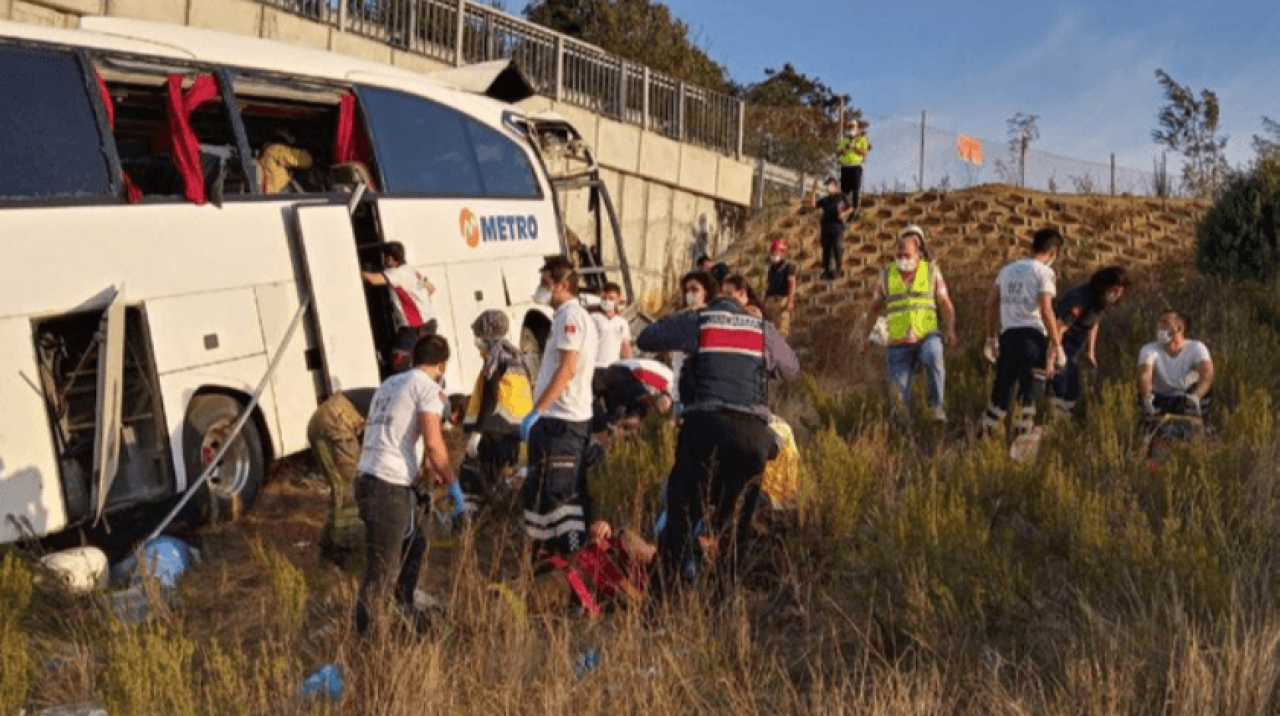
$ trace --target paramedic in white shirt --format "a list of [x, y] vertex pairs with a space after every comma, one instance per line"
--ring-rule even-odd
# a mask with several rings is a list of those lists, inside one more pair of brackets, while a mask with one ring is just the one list
[[997, 344], [996, 375], [990, 401], [983, 417], [983, 433], [990, 434], [1002, 422], [1009, 410], [1016, 386], [1022, 411], [1013, 421], [1014, 436], [1030, 433], [1034, 427], [1037, 401], [1043, 396], [1046, 382], [1053, 374], [1060, 343], [1052, 302], [1056, 294], [1056, 281], [1052, 266], [1064, 241], [1057, 229], [1038, 230], [1033, 237], [1030, 257], [1009, 263], [1001, 269], [989, 295], [987, 309], [987, 347]]
[[392, 296], [393, 316], [396, 332], [390, 355], [391, 368], [397, 372], [406, 369], [409, 364], [409, 354], [419, 338], [436, 333], [438, 324], [430, 298], [435, 293], [435, 287], [415, 269], [407, 265], [405, 250], [400, 242], [389, 242], [383, 248], [384, 271], [380, 272], [362, 272], [362, 278], [368, 285], [387, 286]]
[[1138, 361], [1138, 391], [1145, 416], [1152, 417], [1168, 413], [1200, 415], [1209, 407], [1210, 393], [1215, 376], [1213, 363], [1208, 349], [1201, 341], [1186, 339], [1186, 322], [1177, 312], [1167, 311], [1159, 316], [1156, 341], [1142, 346]]
[[454, 482], [442, 427], [450, 403], [439, 383], [446, 369], [450, 347], [442, 336], [429, 336], [420, 340], [411, 350], [412, 369], [390, 377], [377, 389], [371, 402], [355, 484], [355, 497], [366, 536], [366, 570], [360, 588], [355, 617], [357, 633], [366, 634], [376, 605], [393, 592], [399, 607], [421, 630], [427, 620], [413, 610], [413, 596], [426, 546], [425, 536], [417, 518], [418, 495], [425, 487], [421, 447], [425, 449], [426, 465], [438, 486]]
[[547, 557], [571, 555], [587, 544], [588, 525], [600, 529], [591, 523], [591, 501], [588, 495], [583, 457], [590, 439], [590, 424], [593, 414], [592, 380], [599, 340], [595, 322], [577, 299], [578, 275], [572, 264], [561, 255], [548, 258], [540, 272], [540, 285], [534, 297], [535, 302], [551, 306], [555, 311], [534, 390], [534, 408], [520, 424], [521, 438], [527, 442], [528, 473], [522, 491], [525, 525], [535, 563]]

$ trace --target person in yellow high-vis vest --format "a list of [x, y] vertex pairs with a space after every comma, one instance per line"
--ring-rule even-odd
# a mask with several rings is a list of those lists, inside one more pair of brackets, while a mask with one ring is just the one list
[[928, 379], [928, 402], [930, 417], [937, 422], [946, 422], [944, 405], [945, 371], [943, 348], [956, 345], [955, 314], [945, 280], [926, 250], [924, 230], [915, 225], [908, 225], [897, 239], [894, 263], [883, 270], [876, 286], [869, 318], [872, 323], [882, 310], [886, 313], [888, 332], [888, 370], [894, 414], [900, 417], [908, 415], [913, 377], [917, 368], [922, 366]]
[[860, 192], [864, 162], [872, 147], [866, 135], [867, 125], [856, 120], [850, 120], [837, 144], [837, 156], [841, 169], [840, 173], [841, 191], [849, 205], [856, 212], [860, 207]]

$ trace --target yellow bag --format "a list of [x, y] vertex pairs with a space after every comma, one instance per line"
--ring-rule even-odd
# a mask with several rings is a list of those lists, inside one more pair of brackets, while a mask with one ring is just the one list
[[791, 427], [787, 422], [775, 415], [771, 415], [769, 423], [771, 429], [777, 437], [780, 446], [778, 456], [767, 464], [763, 474], [761, 490], [770, 500], [774, 507], [790, 506], [797, 494], [799, 485], [800, 457]]

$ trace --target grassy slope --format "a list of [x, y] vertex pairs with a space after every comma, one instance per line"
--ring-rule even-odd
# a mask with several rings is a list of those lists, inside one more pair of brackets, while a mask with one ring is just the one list
[[[485, 527], [477, 541], [435, 543], [423, 581], [446, 602], [448, 629], [428, 640], [404, 639], [388, 628], [362, 648], [348, 631], [357, 574], [321, 563], [313, 545], [323, 517], [324, 494], [285, 470], [247, 522], [201, 535], [207, 559], [183, 580], [180, 599], [146, 627], [117, 626], [90, 602], [67, 601], [44, 589], [26, 598], [23, 560], [11, 556], [0, 573], [0, 712], [99, 698], [112, 714], [469, 713], [595, 713], [1124, 714], [1275, 713], [1280, 707], [1280, 620], [1273, 595], [1280, 573], [1280, 496], [1277, 492], [1276, 398], [1280, 397], [1280, 300], [1274, 287], [1230, 288], [1172, 269], [1142, 284], [1104, 324], [1099, 371], [1087, 379], [1088, 414], [1078, 422], [1057, 424], [1035, 465], [1011, 465], [1000, 440], [978, 441], [972, 434], [990, 383], [973, 322], [979, 295], [960, 294], [963, 345], [948, 354], [950, 425], [909, 434], [889, 428], [878, 355], [830, 349], [822, 373], [776, 391], [777, 408], [796, 426], [804, 457], [804, 496], [794, 512], [768, 520], [748, 586], [723, 604], [680, 603], [649, 625], [627, 611], [597, 622], [567, 618], [560, 608], [517, 610], [490, 586], [501, 580], [520, 598], [532, 592], [519, 568], [516, 514]], [[1166, 302], [1188, 312], [1195, 335], [1209, 342], [1219, 370], [1217, 440], [1152, 472], [1141, 461], [1131, 383], [1136, 349], [1154, 333], [1154, 316]], [[647, 525], [655, 509], [657, 486], [669, 467], [672, 435], [668, 427], [651, 423], [641, 441], [619, 448], [592, 482], [603, 509], [622, 524]], [[292, 695], [304, 673], [326, 661], [339, 661], [347, 676], [347, 693], [335, 704], [305, 704]], [[589, 646], [602, 651], [602, 666], [579, 681], [573, 657]]]

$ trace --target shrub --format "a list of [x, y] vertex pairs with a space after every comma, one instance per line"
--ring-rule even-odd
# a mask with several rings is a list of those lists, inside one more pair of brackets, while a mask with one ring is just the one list
[[32, 593], [31, 572], [15, 553], [7, 552], [0, 561], [0, 608], [0, 713], [19, 713], [26, 699], [32, 675], [33, 659], [29, 652], [29, 639], [21, 623], [26, 615]]
[[1252, 173], [1238, 176], [1232, 179], [1221, 196], [1202, 218], [1197, 228], [1197, 265], [1203, 273], [1238, 279], [1270, 280], [1280, 269], [1280, 247], [1277, 243], [1277, 236], [1280, 231], [1280, 157], [1260, 164]]

